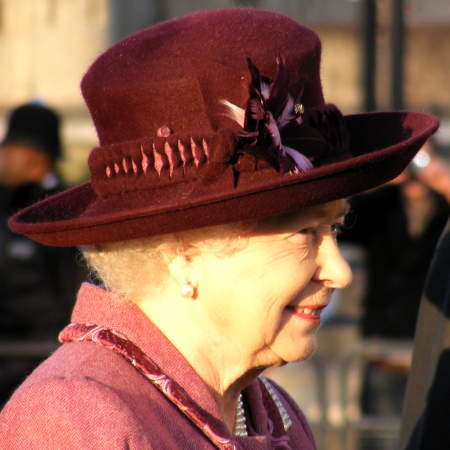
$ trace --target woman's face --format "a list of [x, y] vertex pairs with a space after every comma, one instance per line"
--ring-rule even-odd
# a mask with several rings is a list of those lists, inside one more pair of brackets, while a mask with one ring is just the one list
[[336, 230], [343, 221], [348, 206], [343, 199], [331, 203], [303, 209], [301, 212], [277, 217], [262, 221], [250, 237], [246, 247], [230, 256], [207, 254], [201, 256], [202, 277], [198, 287], [200, 307], [199, 321], [205, 326], [212, 345], [224, 348], [231, 352], [240, 352], [252, 367], [263, 367], [306, 359], [315, 350], [315, 334], [320, 324], [320, 313], [328, 303], [333, 289], [347, 286], [351, 281], [351, 270], [342, 257], [336, 243]]

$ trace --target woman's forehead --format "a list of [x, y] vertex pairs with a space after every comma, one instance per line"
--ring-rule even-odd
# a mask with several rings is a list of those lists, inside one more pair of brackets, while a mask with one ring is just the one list
[[294, 231], [302, 227], [317, 225], [321, 223], [331, 223], [344, 217], [350, 209], [347, 200], [340, 199], [335, 201], [303, 208], [296, 212], [272, 217], [259, 221], [255, 230], [256, 234], [275, 233]]

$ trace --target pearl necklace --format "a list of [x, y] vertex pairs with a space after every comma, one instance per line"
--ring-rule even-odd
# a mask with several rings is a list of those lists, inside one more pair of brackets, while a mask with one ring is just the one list
[[234, 430], [234, 435], [240, 437], [244, 436], [248, 436], [248, 433], [246, 421], [244, 405], [242, 395], [240, 392], [237, 403], [235, 423]]

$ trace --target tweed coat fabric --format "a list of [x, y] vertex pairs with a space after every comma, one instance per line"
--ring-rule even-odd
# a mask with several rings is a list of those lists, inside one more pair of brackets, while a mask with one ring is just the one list
[[[110, 349], [93, 342], [65, 343], [29, 377], [15, 393], [0, 414], [0, 448], [5, 449], [162, 449], [209, 449], [214, 447], [194, 425], [124, 358]], [[222, 420], [221, 414], [208, 388], [182, 356], [136, 306], [93, 285], [85, 284], [81, 288], [72, 318], [75, 323], [95, 323], [116, 330], [130, 339], [158, 364], [167, 375], [183, 387], [197, 404], [205, 410], [212, 423]], [[237, 449], [265, 449], [274, 448], [270, 430], [269, 413], [264, 406], [260, 382], [255, 382], [245, 390], [249, 413], [248, 425], [251, 436], [232, 438]], [[273, 385], [293, 423], [286, 434], [288, 438], [286, 448], [311, 450], [315, 448], [311, 432], [302, 413], [282, 389]]]

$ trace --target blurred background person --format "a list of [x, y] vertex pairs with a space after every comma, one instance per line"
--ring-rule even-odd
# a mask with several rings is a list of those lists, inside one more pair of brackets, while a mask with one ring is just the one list
[[[7, 226], [7, 218], [14, 212], [65, 188], [63, 183], [56, 170], [56, 163], [61, 156], [60, 119], [55, 111], [37, 103], [30, 103], [19, 106], [10, 113], [6, 133], [0, 146], [0, 184], [1, 188], [0, 207], [0, 338], [3, 344], [9, 341], [23, 341], [27, 346], [46, 341], [56, 341], [57, 333], [69, 318], [74, 296], [83, 277], [81, 266], [77, 266], [75, 249], [52, 249], [38, 244], [22, 236], [12, 233]], [[14, 387], [31, 371], [41, 358], [37, 356], [21, 357], [0, 355], [0, 403], [5, 401]], [[34, 353], [22, 347], [21, 352]]]
[[450, 210], [450, 170], [447, 164], [432, 151], [431, 145], [427, 144], [418, 154], [408, 168], [392, 182], [378, 189], [359, 196], [352, 200], [354, 223], [342, 236], [343, 241], [359, 244], [365, 250], [367, 282], [362, 300], [360, 326], [361, 335], [370, 344], [381, 342], [383, 350], [370, 355], [364, 371], [361, 404], [363, 414], [388, 415], [401, 415], [410, 361], [410, 353], [396, 351], [401, 344], [403, 349], [412, 346], [420, 301], [427, 271], [440, 235], [446, 223]]
[[411, 373], [408, 380], [404, 411], [402, 418], [401, 439], [399, 448], [409, 450], [435, 450], [450, 448], [450, 430], [448, 426], [448, 403], [444, 401], [450, 397], [450, 385], [448, 381], [450, 376], [450, 225], [449, 220], [436, 249], [427, 279], [418, 316]]

